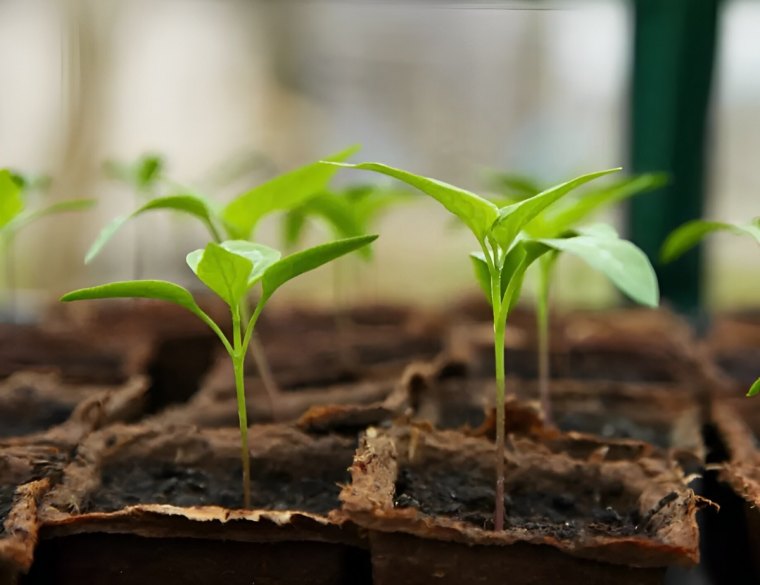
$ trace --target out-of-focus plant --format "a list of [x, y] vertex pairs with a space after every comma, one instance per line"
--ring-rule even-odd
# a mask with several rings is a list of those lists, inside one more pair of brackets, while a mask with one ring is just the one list
[[[661, 250], [661, 260], [665, 263], [672, 262], [696, 245], [707, 235], [717, 232], [725, 232], [750, 238], [760, 245], [760, 216], [749, 222], [730, 223], [717, 221], [699, 220], [689, 221], [677, 228], [667, 236]], [[760, 394], [760, 377], [751, 386], [747, 393], [749, 397]]]
[[30, 224], [46, 216], [67, 212], [82, 211], [93, 206], [96, 201], [89, 199], [72, 199], [41, 206], [31, 205], [30, 196], [35, 192], [44, 191], [49, 184], [49, 178], [25, 175], [3, 168], [0, 172], [0, 237], [2, 241], [8, 299], [8, 308], [11, 318], [15, 318], [16, 306], [16, 282], [13, 258], [15, 238], [20, 230]]

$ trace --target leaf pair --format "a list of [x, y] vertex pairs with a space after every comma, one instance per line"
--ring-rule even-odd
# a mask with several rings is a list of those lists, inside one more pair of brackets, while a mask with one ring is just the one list
[[[86, 263], [92, 261], [117, 232], [130, 220], [150, 211], [169, 210], [180, 212], [199, 219], [205, 226], [213, 239], [219, 242], [225, 239], [249, 239], [261, 218], [274, 211], [291, 209], [324, 189], [336, 170], [317, 163], [313, 163], [274, 178], [240, 195], [219, 211], [213, 203], [200, 195], [192, 193], [185, 193], [155, 198], [149, 201], [130, 214], [116, 218], [106, 225], [88, 251], [85, 258]], [[328, 160], [344, 160], [356, 151], [356, 146], [331, 156]], [[219, 231], [224, 230], [224, 237]]]
[[[208, 244], [205, 249], [199, 249], [187, 255], [187, 263], [199, 279], [231, 307], [237, 307], [250, 289], [261, 281], [263, 305], [279, 287], [295, 277], [369, 244], [376, 239], [377, 235], [366, 235], [332, 242], [318, 246], [281, 258], [280, 252], [266, 246], [246, 241], [236, 240]], [[159, 280], [117, 282], [74, 291], [62, 296], [61, 301], [70, 301], [124, 297], [133, 298], [149, 298], [167, 301], [181, 306], [195, 314], [209, 324], [210, 319], [198, 306], [190, 293], [184, 288], [173, 283]]]

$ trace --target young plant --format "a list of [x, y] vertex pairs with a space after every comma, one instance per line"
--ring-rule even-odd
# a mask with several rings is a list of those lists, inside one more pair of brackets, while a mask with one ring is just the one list
[[[117, 217], [105, 226], [86, 254], [85, 263], [92, 261], [121, 228], [131, 220], [150, 212], [166, 210], [190, 216], [200, 221], [207, 230], [211, 239], [217, 243], [227, 240], [251, 240], [260, 220], [273, 212], [290, 210], [324, 190], [336, 170], [316, 162], [278, 176], [241, 194], [225, 205], [221, 206], [201, 195], [190, 191], [149, 199], [130, 214]], [[260, 342], [255, 336], [251, 343], [251, 353], [273, 408], [278, 389]], [[149, 158], [127, 175], [136, 185], [149, 184], [160, 174], [161, 164], [151, 165]], [[346, 159], [358, 149], [353, 147], [327, 158], [333, 161], [341, 161]], [[243, 316], [247, 319], [255, 309], [250, 302], [243, 307]]]
[[4, 253], [6, 284], [8, 292], [8, 305], [10, 314], [15, 315], [15, 272], [13, 266], [14, 244], [17, 233], [24, 227], [46, 216], [66, 212], [85, 210], [93, 206], [96, 201], [88, 199], [74, 199], [55, 203], [35, 209], [29, 208], [29, 196], [31, 192], [42, 187], [46, 183], [46, 179], [33, 179], [3, 168], [0, 172], [0, 232]]
[[[731, 223], [715, 221], [699, 220], [689, 221], [677, 228], [667, 236], [661, 250], [661, 260], [665, 263], [672, 262], [696, 245], [705, 237], [711, 233], [723, 231], [737, 235], [749, 236], [760, 246], [760, 216], [747, 223]], [[760, 376], [751, 386], [747, 393], [748, 397], [760, 394]]]
[[[645, 174], [620, 180], [601, 186], [591, 186], [563, 199], [535, 218], [524, 227], [524, 232], [534, 239], [562, 237], [567, 234], [578, 233], [577, 227], [594, 214], [604, 208], [661, 186], [667, 181], [664, 174]], [[553, 419], [550, 399], [549, 330], [549, 298], [554, 269], [560, 251], [543, 255], [538, 261], [538, 286], [536, 306], [538, 349], [539, 394], [545, 419], [550, 425]], [[526, 178], [509, 174], [500, 174], [496, 177], [498, 186], [503, 189], [509, 202], [517, 201], [536, 195], [540, 190], [537, 184]], [[656, 306], [658, 300], [656, 295], [652, 295], [650, 289], [639, 290], [635, 289], [622, 290], [636, 302], [649, 306]]]
[[[378, 236], [368, 235], [326, 243], [282, 258], [280, 252], [266, 246], [243, 240], [230, 240], [219, 243], [211, 242], [205, 248], [192, 251], [187, 257], [187, 264], [198, 278], [203, 283], [229, 306], [232, 322], [232, 339], [228, 338], [221, 329], [198, 305], [188, 290], [174, 283], [158, 280], [146, 280], [117, 282], [69, 292], [60, 299], [65, 302], [94, 299], [119, 298], [148, 298], [168, 301], [185, 308], [205, 322], [219, 338], [231, 359], [234, 372], [241, 443], [242, 484], [244, 507], [250, 507], [250, 460], [248, 446], [248, 428], [244, 379], [245, 357], [258, 319], [265, 305], [280, 286], [300, 275], [371, 243]], [[243, 310], [250, 290], [260, 283], [260, 296], [250, 317], [243, 317]]]
[[591, 173], [553, 187], [516, 203], [501, 207], [476, 194], [443, 182], [377, 163], [344, 164], [328, 163], [350, 168], [373, 171], [394, 177], [416, 188], [434, 198], [459, 219], [472, 231], [480, 247], [479, 251], [471, 255], [476, 276], [493, 309], [497, 421], [496, 450], [496, 478], [494, 522], [495, 530], [500, 531], [504, 526], [505, 380], [504, 347], [507, 317], [519, 297], [526, 269], [536, 260], [546, 253], [556, 250], [571, 252], [580, 256], [619, 285], [640, 279], [656, 290], [654, 272], [643, 254], [629, 243], [619, 239], [612, 230], [594, 230], [576, 237], [531, 239], [522, 229], [548, 208], [576, 188], [592, 180], [618, 170], [614, 169]]

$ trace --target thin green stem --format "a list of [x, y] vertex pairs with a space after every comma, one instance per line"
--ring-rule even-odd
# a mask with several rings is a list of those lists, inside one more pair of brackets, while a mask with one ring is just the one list
[[504, 494], [505, 472], [504, 468], [505, 452], [505, 374], [504, 353], [506, 318], [502, 307], [501, 284], [501, 269], [496, 265], [491, 271], [491, 293], [493, 309], [495, 372], [497, 388], [496, 413], [496, 447], [495, 451], [496, 459], [496, 477], [494, 527], [495, 531], [502, 531], [504, 527]]
[[248, 428], [246, 400], [244, 382], [244, 373], [245, 351], [242, 341], [240, 311], [235, 306], [232, 310], [233, 340], [233, 352], [231, 356], [233, 363], [239, 420], [241, 444], [241, 455], [243, 491], [243, 508], [250, 508], [250, 458], [248, 444]]
[[537, 304], [538, 361], [539, 387], [540, 401], [546, 423], [551, 425], [553, 420], [550, 396], [549, 331], [549, 303], [550, 265], [543, 257], [540, 261]]

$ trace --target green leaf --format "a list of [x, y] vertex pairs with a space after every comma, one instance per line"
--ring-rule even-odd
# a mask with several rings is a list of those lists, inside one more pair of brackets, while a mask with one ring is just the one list
[[[260, 219], [272, 212], [292, 210], [325, 189], [337, 169], [317, 162], [308, 165], [278, 176], [242, 194], [230, 202], [223, 210], [222, 217], [230, 233], [237, 239], [249, 239]], [[329, 161], [340, 161], [345, 160], [357, 151], [359, 147], [352, 147], [325, 159]]]
[[586, 174], [546, 190], [532, 197], [511, 205], [504, 207], [500, 210], [498, 219], [494, 225], [491, 234], [502, 248], [507, 249], [511, 246], [522, 229], [537, 216], [548, 207], [569, 193], [574, 189], [592, 180], [620, 170], [616, 168]]
[[557, 237], [564, 232], [574, 227], [602, 208], [662, 186], [667, 183], [667, 175], [660, 173], [655, 173], [626, 178], [594, 190], [580, 194], [577, 198], [570, 201], [564, 200], [562, 204], [548, 210], [546, 216], [541, 217], [541, 234], [532, 233], [529, 225], [527, 229], [534, 237]]
[[539, 193], [543, 190], [538, 183], [531, 178], [524, 175], [513, 173], [505, 173], [501, 172], [492, 174], [489, 182], [492, 188], [513, 201], [518, 201], [526, 199]]
[[491, 285], [489, 268], [483, 253], [479, 251], [470, 254], [470, 258], [472, 262], [475, 275], [477, 281], [484, 293], [489, 304], [492, 305]]
[[353, 238], [343, 239], [313, 247], [297, 253], [287, 256], [275, 263], [267, 269], [262, 280], [262, 292], [264, 301], [270, 298], [275, 291], [286, 282], [302, 274], [315, 269], [335, 259], [369, 244], [377, 239], [378, 235], [366, 235]]
[[[229, 240], [219, 244], [223, 249], [231, 253], [236, 254], [245, 258], [251, 262], [252, 268], [248, 277], [247, 288], [249, 289], [260, 280], [267, 269], [281, 258], [281, 253], [277, 250], [265, 245], [247, 241], [248, 240]], [[197, 269], [205, 250], [201, 249], [188, 254], [186, 260], [193, 272], [197, 274]]]
[[575, 237], [552, 239], [539, 239], [538, 242], [560, 251], [567, 252], [580, 258], [590, 266], [606, 276], [625, 294], [637, 303], [656, 308], [659, 303], [659, 288], [654, 270], [646, 255], [639, 248], [629, 241], [607, 235], [581, 235]]
[[201, 220], [206, 226], [212, 235], [216, 235], [216, 228], [214, 224], [214, 213], [209, 204], [200, 196], [189, 194], [153, 198], [130, 214], [115, 218], [105, 226], [89, 249], [85, 257], [85, 263], [88, 263], [96, 257], [115, 234], [130, 220], [149, 211], [166, 210], [173, 210], [188, 214]]
[[72, 199], [52, 204], [39, 210], [18, 215], [7, 227], [7, 228], [15, 231], [43, 217], [60, 213], [81, 211], [89, 209], [95, 206], [97, 202], [92, 199]]
[[192, 296], [185, 288], [170, 282], [159, 280], [138, 280], [117, 282], [76, 290], [63, 295], [60, 300], [66, 302], [85, 300], [117, 298], [146, 298], [167, 301], [181, 306], [205, 320], [209, 319], [198, 306]]
[[281, 237], [285, 248], [290, 251], [301, 242], [306, 225], [307, 216], [303, 208], [298, 208], [286, 212], [282, 220], [281, 227], [282, 233]]
[[707, 235], [719, 231], [726, 231], [738, 235], [745, 235], [751, 237], [760, 245], [760, 223], [756, 220], [748, 224], [738, 224], [714, 221], [694, 220], [682, 225], [669, 234], [664, 243], [661, 250], [661, 261], [667, 263], [677, 259]]
[[760, 393], [760, 378], [758, 378], [752, 385], [747, 394], [748, 398], [756, 395]]
[[498, 208], [491, 202], [473, 193], [438, 180], [418, 175], [399, 169], [376, 163], [367, 162], [356, 164], [333, 164], [337, 166], [372, 171], [390, 176], [402, 181], [418, 189], [435, 199], [470, 228], [479, 242], [483, 242], [494, 222], [498, 217]]
[[164, 169], [165, 163], [163, 158], [154, 154], [146, 154], [141, 156], [132, 163], [127, 163], [110, 160], [105, 163], [105, 171], [112, 178], [130, 185], [139, 191], [144, 192], [159, 180]]
[[21, 189], [14, 179], [10, 171], [4, 169], [0, 171], [0, 228], [10, 223], [22, 210], [24, 206]]
[[187, 263], [199, 279], [231, 307], [237, 307], [249, 289], [249, 281], [253, 278], [254, 270], [254, 263], [248, 258], [238, 253], [227, 250], [221, 245], [211, 242], [204, 249], [191, 252], [186, 259]]

